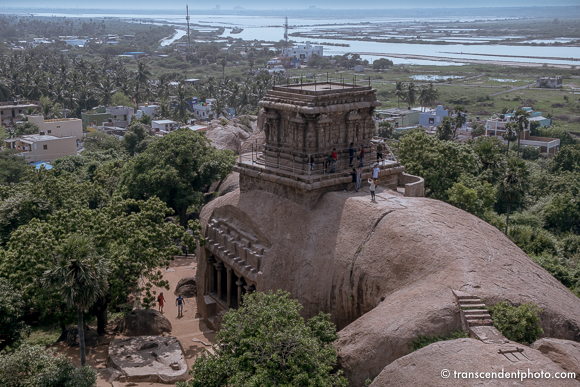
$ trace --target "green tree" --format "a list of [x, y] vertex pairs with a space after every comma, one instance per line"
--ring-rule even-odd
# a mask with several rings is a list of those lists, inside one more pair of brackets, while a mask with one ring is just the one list
[[552, 164], [552, 171], [555, 172], [569, 171], [572, 172], [580, 172], [580, 144], [576, 144], [572, 145], [566, 145], [562, 146], [560, 150], [555, 154]]
[[509, 144], [517, 139], [519, 144], [519, 139], [517, 129], [517, 124], [512, 122], [508, 122], [505, 126], [505, 131], [502, 135], [503, 138], [507, 143], [506, 157], [509, 157]]
[[467, 145], [449, 141], [442, 141], [430, 136], [421, 130], [404, 136], [399, 143], [399, 160], [410, 173], [424, 178], [426, 191], [426, 195], [439, 199], [445, 200], [447, 196], [446, 191], [454, 185], [462, 174], [475, 175], [480, 171], [480, 163], [474, 151]]
[[121, 141], [118, 136], [112, 135], [107, 134], [102, 132], [91, 132], [87, 133], [84, 139], [84, 146], [86, 150], [91, 151], [98, 151], [113, 150], [119, 152], [121, 152], [123, 148]]
[[133, 101], [126, 95], [121, 91], [116, 91], [112, 96], [112, 106], [121, 106], [132, 107], [133, 105]]
[[243, 303], [239, 309], [230, 309], [224, 317], [222, 328], [216, 336], [217, 345], [215, 356], [204, 351], [194, 364], [191, 371], [192, 379], [186, 383], [179, 383], [178, 387], [261, 386], [346, 386], [347, 382], [341, 371], [335, 372], [337, 352], [332, 343], [338, 337], [335, 326], [329, 321], [330, 315], [321, 313], [305, 322], [300, 315], [301, 306], [297, 301], [290, 298], [290, 294], [279, 290], [277, 293], [270, 292], [266, 294], [258, 292], [244, 296]]
[[[467, 111], [464, 106], [458, 105], [459, 106], [455, 106], [454, 111], [455, 115], [454, 120], [456, 131], [460, 128], [466, 123], [467, 117]], [[455, 138], [455, 131], [453, 138]]]
[[374, 60], [373, 63], [373, 69], [376, 70], [383, 70], [393, 66], [393, 62], [392, 61], [385, 58], [379, 58], [381, 59]]
[[22, 298], [22, 294], [16, 289], [4, 278], [0, 278], [0, 349], [22, 338], [24, 331], [25, 325], [21, 319], [24, 314], [24, 302]]
[[14, 184], [19, 182], [24, 175], [26, 170], [31, 168], [27, 164], [25, 158], [17, 155], [15, 151], [5, 150], [0, 152], [0, 185]]
[[222, 66], [222, 78], [225, 79], [225, 68], [227, 65], [227, 60], [224, 58], [223, 57], [220, 61], [220, 65]]
[[442, 121], [437, 127], [436, 131], [436, 135], [438, 139], [444, 141], [448, 141], [452, 140], [455, 136], [456, 128], [454, 121], [452, 117], [447, 116], [443, 117]]
[[485, 125], [479, 122], [476, 122], [472, 124], [472, 128], [471, 129], [472, 136], [482, 136], [485, 134], [486, 130], [486, 129]]
[[392, 138], [394, 128], [391, 122], [387, 121], [381, 121], [378, 126], [379, 126], [379, 137]]
[[543, 215], [546, 225], [546, 227], [563, 233], [571, 231], [577, 233], [580, 231], [580, 195], [574, 195], [569, 192], [564, 193], [559, 193], [555, 194], [551, 201], [543, 210]]
[[78, 234], [72, 234], [62, 243], [57, 254], [55, 266], [45, 271], [42, 282], [45, 286], [55, 288], [68, 305], [77, 309], [78, 329], [78, 337], [81, 365], [85, 367], [86, 361], [83, 316], [85, 309], [92, 306], [99, 298], [104, 296], [108, 288], [107, 276], [110, 272], [107, 262], [101, 259], [96, 252], [89, 238]]
[[222, 179], [231, 171], [236, 159], [230, 150], [219, 150], [211, 146], [209, 140], [202, 134], [186, 129], [178, 129], [151, 144], [147, 149], [125, 165], [121, 184], [123, 192], [126, 196], [138, 199], [146, 199], [156, 195], [178, 214], [182, 226], [187, 226], [187, 208], [192, 205], [200, 205], [204, 203], [204, 196], [202, 191], [213, 182]]
[[513, 118], [513, 122], [516, 123], [517, 127], [516, 128], [516, 132], [518, 136], [518, 146], [517, 157], [519, 158], [520, 145], [520, 141], [521, 135], [524, 131], [524, 130], [528, 128], [529, 122], [528, 117], [529, 119], [529, 114], [528, 112], [521, 109], [515, 112]]
[[38, 134], [39, 132], [39, 128], [35, 123], [28, 121], [22, 123], [15, 126], [14, 133], [16, 137], [18, 137], [24, 135]]
[[524, 161], [516, 158], [508, 159], [508, 162], [505, 174], [503, 178], [500, 182], [498, 188], [499, 193], [507, 203], [506, 225], [505, 230], [505, 234], [508, 235], [510, 208], [511, 203], [520, 201], [528, 189], [528, 178], [529, 172]]
[[400, 108], [400, 100], [402, 96], [403, 98], [405, 94], [404, 91], [404, 86], [402, 82], [400, 81], [396, 81], [395, 86], [395, 91], [394, 91], [396, 98], [397, 96], [398, 108]]
[[142, 123], [138, 122], [132, 122], [127, 131], [125, 135], [121, 141], [121, 144], [125, 149], [128, 154], [132, 156], [136, 154], [141, 153], [146, 150], [150, 143], [154, 141], [154, 137], [150, 135], [148, 131]]
[[481, 218], [485, 215], [486, 212], [493, 211], [493, 207], [496, 201], [497, 193], [497, 189], [486, 181], [480, 181], [469, 175], [462, 175], [457, 183], [456, 183], [447, 191], [448, 201], [451, 204]]
[[409, 111], [412, 108], [416, 101], [417, 95], [417, 89], [414, 83], [415, 82], [411, 82], [406, 86], [405, 91], [406, 102], [408, 103], [408, 107]]
[[517, 307], [512, 306], [505, 301], [496, 304], [490, 309], [492, 316], [494, 326], [508, 339], [516, 342], [530, 344], [537, 340], [543, 332], [540, 326], [540, 320], [539, 316], [543, 310], [533, 303], [525, 303]]
[[0, 353], [0, 385], [7, 387], [92, 387], [96, 384], [97, 378], [97, 372], [87, 367], [75, 368], [71, 361], [63, 355], [55, 352], [49, 349], [25, 343], [12, 352], [6, 353]]
[[42, 106], [42, 113], [45, 119], [51, 119], [58, 118], [62, 117], [63, 112], [63, 108], [61, 104], [57, 102], [58, 103], [53, 103], [51, 99], [44, 96], [40, 98], [40, 102]]

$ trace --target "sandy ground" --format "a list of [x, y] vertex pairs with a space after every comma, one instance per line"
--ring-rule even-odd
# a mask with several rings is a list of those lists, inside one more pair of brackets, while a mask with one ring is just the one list
[[[208, 348], [210, 343], [214, 342], [215, 333], [207, 327], [197, 314], [196, 298], [187, 298], [185, 304], [183, 318], [177, 318], [177, 310], [174, 293], [176, 285], [181, 278], [195, 276], [196, 263], [191, 255], [189, 259], [177, 258], [171, 263], [169, 269], [165, 270], [164, 279], [169, 280], [170, 290], [156, 289], [158, 292], [163, 290], [166, 300], [164, 310], [164, 314], [170, 321], [172, 325], [172, 335], [180, 341], [183, 348], [188, 367], [192, 366], [197, 355], [201, 353], [203, 348]], [[108, 344], [114, 339], [124, 337], [120, 335], [109, 334], [101, 337], [97, 346], [91, 348], [87, 347], [87, 364], [97, 370], [106, 368], [106, 362], [108, 351]], [[78, 347], [70, 348], [61, 343], [53, 347], [59, 351], [66, 354], [78, 365], [80, 364]], [[145, 382], [143, 383], [115, 383], [116, 386], [169, 386], [166, 384]], [[111, 384], [99, 377], [97, 383], [97, 387], [110, 387]], [[112, 333], [116, 324], [112, 322], [107, 326], [107, 332]]]

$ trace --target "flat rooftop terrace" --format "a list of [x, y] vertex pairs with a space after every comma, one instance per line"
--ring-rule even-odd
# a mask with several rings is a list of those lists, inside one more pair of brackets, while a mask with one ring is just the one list
[[351, 83], [333, 82], [323, 82], [319, 83], [315, 82], [313, 83], [292, 84], [284, 85], [278, 85], [273, 87], [273, 90], [298, 94], [315, 95], [321, 95], [355, 91], [368, 91], [372, 90], [372, 86]]

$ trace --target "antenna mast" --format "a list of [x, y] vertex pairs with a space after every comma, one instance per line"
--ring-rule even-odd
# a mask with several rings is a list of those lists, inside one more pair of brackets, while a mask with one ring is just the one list
[[187, 52], [189, 53], [191, 52], [190, 47], [190, 26], [189, 21], [190, 23], [190, 18], [188, 10], [188, 5], [186, 5], [186, 11], [187, 17], [186, 15], [187, 24], [187, 28], [188, 44], [188, 48]]
[[288, 46], [288, 18], [287, 16], [285, 17], [284, 32], [285, 47], [287, 50]]

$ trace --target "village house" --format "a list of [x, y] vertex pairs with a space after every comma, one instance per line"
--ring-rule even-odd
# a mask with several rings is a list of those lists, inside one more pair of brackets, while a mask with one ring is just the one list
[[[520, 144], [526, 146], [533, 146], [540, 149], [541, 152], [553, 155], [559, 150], [560, 144], [560, 139], [556, 138], [540, 137], [531, 135], [530, 126], [529, 122], [520, 135]], [[490, 119], [485, 122], [486, 129], [485, 136], [499, 136], [503, 140], [502, 136], [506, 131], [506, 124], [510, 122], [513, 116], [513, 112], [512, 114], [502, 114], [497, 118]], [[528, 121], [533, 122], [529, 118]]]
[[151, 123], [152, 130], [157, 133], [165, 134], [172, 131], [176, 130], [178, 127], [178, 123], [174, 121], [170, 120], [153, 120]]
[[305, 45], [299, 45], [282, 49], [282, 55], [283, 57], [299, 59], [303, 62], [307, 62], [313, 55], [323, 56], [323, 45], [312, 46], [308, 40]]
[[24, 135], [16, 138], [4, 139], [4, 149], [11, 149], [19, 151], [29, 163], [40, 162], [50, 162], [57, 158], [69, 155], [77, 155], [77, 140], [75, 136], [59, 137], [48, 135], [34, 134], [36, 135]]
[[15, 123], [23, 118], [23, 115], [27, 114], [28, 110], [30, 109], [36, 112], [40, 112], [41, 106], [38, 101], [17, 101], [15, 102], [9, 101], [7, 102], [0, 102], [0, 125], [11, 126], [15, 125]]
[[538, 77], [536, 81], [536, 87], [545, 88], [559, 88], [563, 86], [563, 77], [561, 76], [549, 77], [551, 76], [544, 76], [542, 77]]
[[67, 137], [74, 136], [79, 141], [81, 141], [83, 137], [83, 127], [82, 120], [77, 118], [46, 119], [41, 115], [28, 115], [28, 121], [36, 124], [39, 128], [39, 134], [44, 135], [51, 135], [57, 137]]

